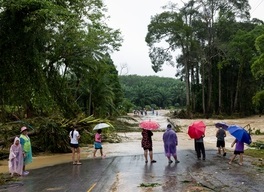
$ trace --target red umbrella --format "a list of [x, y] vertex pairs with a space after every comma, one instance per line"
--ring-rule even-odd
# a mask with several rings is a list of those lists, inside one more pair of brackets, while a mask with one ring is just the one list
[[205, 130], [206, 126], [203, 122], [204, 121], [197, 121], [193, 122], [189, 127], [188, 130], [188, 134], [191, 138], [198, 139], [203, 135], [205, 134]]
[[146, 120], [141, 122], [140, 121], [139, 127], [147, 130], [155, 130], [159, 128], [160, 127], [159, 123], [155, 122], [157, 121], [150, 120]]

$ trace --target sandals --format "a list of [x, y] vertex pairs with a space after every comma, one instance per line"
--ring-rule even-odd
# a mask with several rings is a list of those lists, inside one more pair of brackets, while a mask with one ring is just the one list
[[80, 162], [76, 163], [78, 162], [73, 162], [73, 165], [82, 165], [82, 163]]
[[[156, 160], [152, 160], [151, 163], [156, 163]], [[146, 163], [148, 163], [147, 159], [145, 162]]]

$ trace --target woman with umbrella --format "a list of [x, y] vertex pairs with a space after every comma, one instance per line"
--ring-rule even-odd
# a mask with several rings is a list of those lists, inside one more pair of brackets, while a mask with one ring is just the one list
[[148, 152], [149, 154], [150, 162], [152, 163], [156, 163], [155, 159], [154, 161], [153, 158], [153, 153], [152, 142], [152, 138], [153, 134], [151, 130], [143, 129], [142, 130], [142, 142], [141, 140], [142, 147], [144, 150], [145, 163], [148, 163]]
[[159, 128], [160, 126], [156, 121], [146, 120], [147, 121], [142, 121], [139, 125], [140, 128], [142, 128], [142, 139], [141, 143], [142, 147], [144, 150], [145, 163], [148, 163], [148, 152], [149, 154], [149, 155], [151, 163], [156, 163], [155, 159], [154, 161], [153, 158], [153, 153], [152, 142], [152, 138], [153, 134], [151, 130], [155, 130]]

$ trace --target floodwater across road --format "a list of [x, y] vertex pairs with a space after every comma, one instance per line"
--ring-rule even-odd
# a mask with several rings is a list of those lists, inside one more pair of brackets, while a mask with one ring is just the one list
[[[177, 152], [180, 163], [176, 164], [175, 163], [169, 164], [163, 152], [162, 132], [154, 132], [153, 139], [154, 159], [158, 162], [153, 164], [145, 164], [143, 153], [140, 143], [141, 139], [141, 132], [125, 133], [118, 133], [123, 139], [122, 143], [103, 143], [104, 152], [106, 153], [106, 158], [92, 158], [92, 145], [87, 148], [83, 148], [81, 156], [82, 165], [72, 165], [70, 154], [58, 156], [58, 164], [37, 169], [31, 167], [30, 174], [11, 184], [4, 186], [0, 186], [0, 191], [17, 192], [46, 192], [50, 191], [55, 192], [162, 192], [209, 191], [226, 192], [224, 191], [241, 192], [262, 192], [264, 188], [264, 169], [251, 164], [254, 161], [259, 160], [244, 156], [244, 162], [243, 166], [238, 165], [237, 160], [231, 165], [227, 164], [234, 150], [230, 146], [234, 139], [231, 135], [227, 133], [226, 142], [226, 147], [228, 152], [226, 157], [218, 156], [217, 153], [215, 133], [217, 129], [213, 126], [218, 120], [208, 120], [204, 120], [207, 126], [205, 139], [206, 160], [197, 160], [194, 148], [193, 140], [188, 137], [187, 132], [187, 126], [194, 120], [179, 120], [176, 123], [182, 126], [182, 132], [177, 133], [179, 144], [177, 148]], [[238, 123], [245, 124], [251, 123], [258, 130], [263, 124], [264, 120], [263, 116], [256, 119], [248, 119], [248, 123], [242, 119], [225, 121], [229, 124], [234, 124]], [[164, 131], [167, 123], [167, 117], [159, 113], [159, 116], [149, 117], [151, 116], [144, 117], [157, 120], [161, 125]], [[32, 164], [39, 164], [39, 159], [35, 158]], [[50, 157], [47, 157], [47, 162], [51, 165]], [[65, 158], [69, 160], [66, 163]]]
[[133, 155], [109, 157], [103, 159], [99, 158], [83, 160], [81, 165], [73, 165], [68, 163], [32, 170], [29, 175], [25, 177], [20, 181], [8, 186], [4, 190], [3, 185], [0, 191], [21, 192], [40, 192], [48, 191], [71, 192], [109, 192], [107, 191], [116, 192], [143, 192], [147, 191], [156, 192], [164, 191], [168, 192], [175, 191], [230, 191], [234, 192], [251, 191], [263, 191], [264, 185], [263, 181], [264, 179], [263, 168], [262, 170], [250, 164], [250, 160], [246, 157], [243, 166], [239, 166], [236, 162], [231, 165], [227, 163], [229, 159], [215, 155], [215, 149], [207, 150], [207, 158], [205, 161], [196, 159], [193, 150], [184, 149], [178, 151], [180, 163], [177, 164], [173, 163], [169, 164], [163, 153], [155, 153], [154, 156], [158, 163], [152, 163], [145, 164], [143, 155]]

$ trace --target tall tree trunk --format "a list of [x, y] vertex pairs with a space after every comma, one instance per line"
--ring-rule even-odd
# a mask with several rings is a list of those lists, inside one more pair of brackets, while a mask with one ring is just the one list
[[206, 112], [205, 101], [205, 63], [202, 63], [202, 100], [203, 112], [204, 116]]
[[92, 115], [92, 84], [91, 85], [90, 87], [89, 100], [88, 104], [89, 102], [88, 106], [89, 104], [88, 110], [88, 114], [89, 116]]
[[218, 100], [219, 107], [218, 105], [218, 113], [221, 114], [222, 112], [222, 101], [221, 97], [222, 99], [221, 90], [221, 69], [219, 69], [218, 74], [219, 78], [218, 79], [219, 83], [218, 81], [218, 93], [219, 93], [218, 98], [219, 102]]
[[237, 111], [238, 109], [238, 101], [240, 90], [239, 92], [242, 83], [242, 79], [243, 67], [244, 67], [243, 62], [239, 67], [238, 76], [236, 85], [236, 89], [234, 103], [234, 111]]
[[[185, 73], [186, 75], [185, 76], [186, 92], [186, 102], [187, 110], [191, 109], [190, 108], [190, 84], [189, 77], [189, 73], [188, 60], [187, 62], [188, 58], [189, 57], [185, 57], [184, 59], [184, 63], [185, 69], [186, 70]], [[184, 49], [183, 47], [183, 51], [184, 53]], [[185, 55], [187, 55], [186, 53]]]

